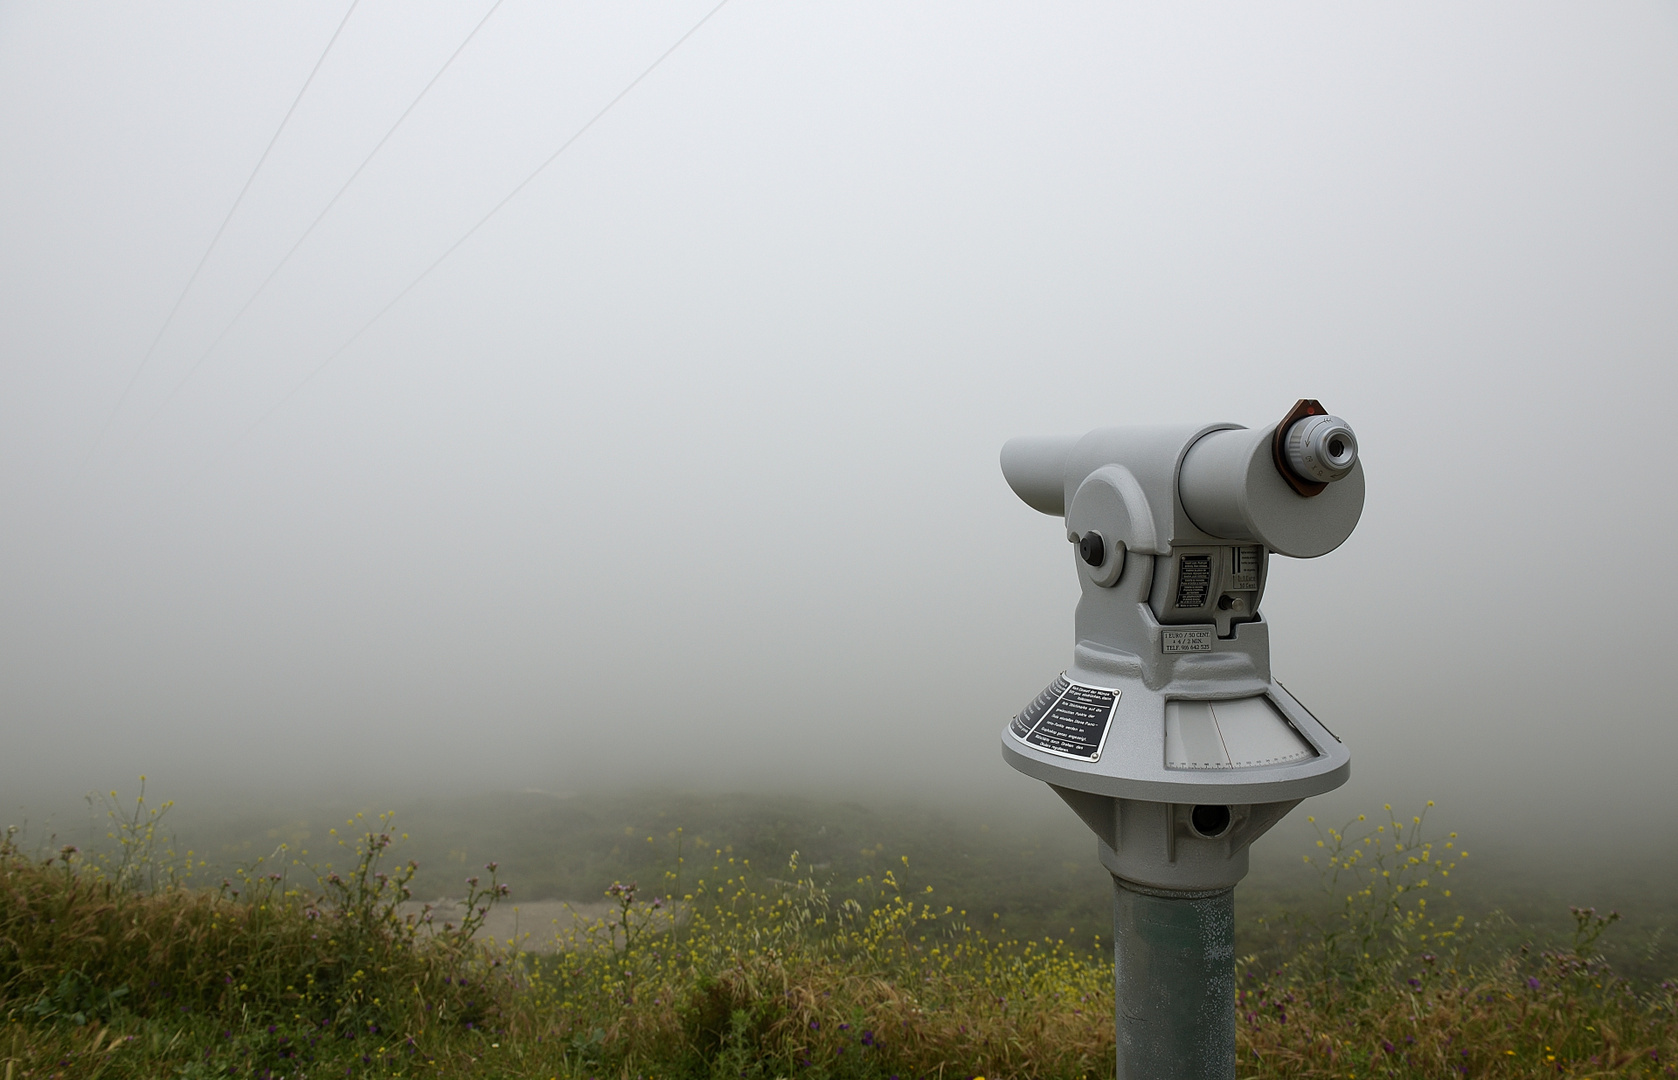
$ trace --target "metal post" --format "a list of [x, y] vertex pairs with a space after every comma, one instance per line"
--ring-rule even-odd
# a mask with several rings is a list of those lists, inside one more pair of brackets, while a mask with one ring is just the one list
[[1171, 892], [1147, 888], [1115, 878], [1114, 927], [1117, 1080], [1234, 1080], [1235, 1058], [1233, 888], [1204, 892]]

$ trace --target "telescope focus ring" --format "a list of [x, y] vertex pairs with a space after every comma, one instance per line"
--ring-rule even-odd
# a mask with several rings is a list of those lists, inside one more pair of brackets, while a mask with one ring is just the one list
[[1345, 421], [1336, 416], [1319, 414], [1301, 418], [1288, 430], [1284, 445], [1284, 452], [1290, 468], [1301, 478], [1319, 483], [1330, 483], [1342, 479], [1352, 471], [1358, 460], [1358, 447], [1356, 437]]

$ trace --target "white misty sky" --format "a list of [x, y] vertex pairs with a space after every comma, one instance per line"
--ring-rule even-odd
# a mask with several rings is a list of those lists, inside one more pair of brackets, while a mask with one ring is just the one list
[[1006, 438], [1128, 422], [1276, 420], [1298, 396], [1317, 396], [1358, 430], [1370, 485], [1363, 523], [1343, 549], [1313, 563], [1278, 562], [1267, 597], [1277, 675], [1353, 746], [1346, 806], [1432, 796], [1459, 816], [1536, 829], [1678, 810], [1670, 663], [1678, 580], [1663, 549], [1675, 526], [1670, 446], [1678, 299], [1678, 9], [1669, 3], [1294, 4], [730, 3], [347, 349], [344, 343], [710, 9], [713, 0], [580, 4], [505, 0], [244, 315], [223, 330], [491, 4], [361, 0], [172, 321], [168, 314], [348, 6], [347, 2], [3, 5], [0, 15], [0, 789], [24, 799], [123, 784], [144, 770], [158, 783], [481, 782], [554, 788], [597, 782], [1034, 793], [997, 755], [1000, 724], [1067, 663], [1076, 585], [1058, 525], [1014, 500], [995, 463]]

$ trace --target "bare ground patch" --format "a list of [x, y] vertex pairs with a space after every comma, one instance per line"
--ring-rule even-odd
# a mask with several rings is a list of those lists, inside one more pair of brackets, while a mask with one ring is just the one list
[[[506, 948], [535, 953], [551, 953], [590, 944], [604, 945], [611, 939], [608, 924], [620, 916], [620, 906], [606, 901], [535, 900], [515, 904], [503, 902], [490, 910], [476, 938]], [[459, 899], [444, 898], [430, 902], [434, 924], [439, 928], [446, 922], [458, 925], [468, 912]], [[638, 925], [654, 932], [670, 928], [670, 910], [651, 911], [638, 904], [632, 916]], [[411, 900], [401, 906], [401, 914], [419, 916], [424, 910], [425, 904]]]

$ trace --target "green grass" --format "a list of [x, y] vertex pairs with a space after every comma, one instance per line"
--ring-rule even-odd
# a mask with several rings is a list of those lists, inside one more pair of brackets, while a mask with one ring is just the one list
[[[913, 851], [894, 851], [867, 807], [812, 816], [797, 800], [677, 800], [610, 807], [561, 799], [573, 829], [498, 866], [462, 867], [463, 835], [432, 841], [448, 872], [420, 896], [471, 889], [466, 923], [446, 927], [403, 904], [428, 879], [388, 820], [350, 817], [340, 836], [311, 822], [231, 869], [200, 849], [170, 848], [156, 810], [141, 801], [112, 807], [103, 843], [83, 851], [26, 847], [13, 832], [0, 847], [0, 1077], [312, 1076], [619, 1077], [1095, 1077], [1113, 1073], [1111, 962], [1101, 935], [1107, 894], [1097, 869], [1084, 933], [1065, 933], [1076, 878], [1053, 843], [928, 815], [912, 821]], [[1460, 842], [1428, 833], [1424, 820], [1391, 816], [1323, 832], [1293, 882], [1310, 901], [1285, 908], [1260, 902], [1238, 932], [1240, 1076], [1673, 1076], [1678, 1044], [1673, 986], [1621, 978], [1603, 958], [1614, 917], [1577, 910], [1564, 938], [1548, 938], [1462, 902]], [[609, 893], [613, 913], [546, 956], [491, 948], [475, 933], [485, 912], [506, 899], [500, 879], [547, 866], [555, 891]], [[1059, 883], [1043, 896], [1004, 867], [1024, 861]], [[578, 872], [551, 850], [586, 847]]]

